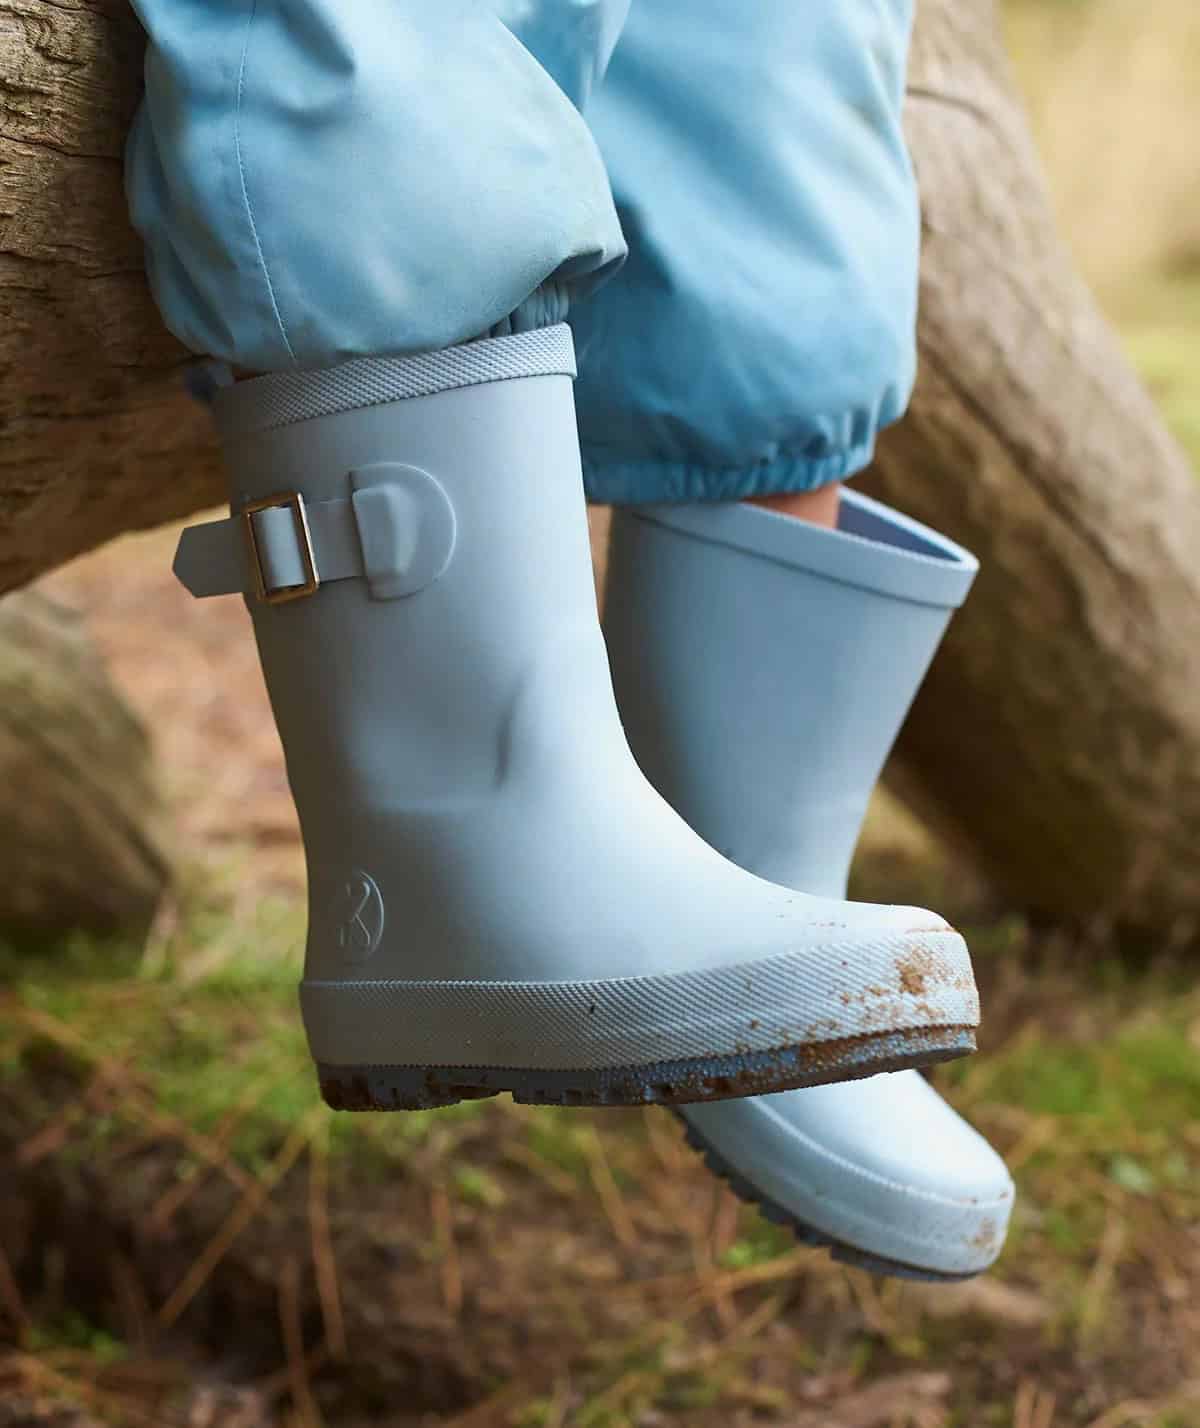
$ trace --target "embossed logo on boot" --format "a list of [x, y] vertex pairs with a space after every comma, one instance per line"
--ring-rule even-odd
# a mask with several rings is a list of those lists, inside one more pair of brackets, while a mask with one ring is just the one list
[[333, 920], [337, 930], [337, 944], [344, 959], [356, 963], [364, 961], [375, 951], [381, 941], [384, 925], [384, 908], [382, 896], [373, 878], [364, 871], [356, 869], [342, 883], [333, 908]]

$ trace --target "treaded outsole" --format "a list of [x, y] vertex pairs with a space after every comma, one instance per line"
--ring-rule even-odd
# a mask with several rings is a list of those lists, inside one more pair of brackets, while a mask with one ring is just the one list
[[757, 1052], [663, 1062], [637, 1067], [559, 1070], [470, 1066], [339, 1066], [317, 1063], [322, 1097], [333, 1110], [382, 1111], [432, 1109], [507, 1092], [520, 1102], [531, 1104], [593, 1106], [677, 1105], [764, 1094], [872, 1076], [879, 1073], [932, 1064], [968, 1054], [975, 1049], [974, 1028], [966, 1026], [909, 1029]]
[[828, 1251], [834, 1260], [879, 1276], [931, 1283], [955, 1283], [978, 1277], [985, 1269], [961, 1272], [944, 1272], [916, 1266], [873, 1254], [828, 1234], [802, 1221], [761, 1192], [716, 1151], [713, 1147], [679, 1111], [676, 1115], [684, 1127], [687, 1144], [703, 1158], [708, 1169], [726, 1183], [738, 1198], [756, 1208], [767, 1220], [790, 1230], [801, 1244]]

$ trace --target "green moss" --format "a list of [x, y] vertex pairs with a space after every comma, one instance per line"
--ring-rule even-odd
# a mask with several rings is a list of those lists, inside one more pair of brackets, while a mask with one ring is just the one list
[[56, 1316], [44, 1317], [29, 1330], [29, 1348], [34, 1351], [70, 1349], [86, 1351], [99, 1367], [103, 1367], [122, 1362], [130, 1356], [128, 1346], [75, 1310], [66, 1310]]
[[1021, 1107], [1033, 1114], [1059, 1116], [1071, 1122], [1078, 1137], [1091, 1142], [1090, 1132], [1101, 1126], [1118, 1136], [1129, 1131], [1142, 1136], [1154, 1130], [1171, 1130], [1200, 1119], [1200, 1063], [1186, 1029], [1163, 1018], [1149, 1024], [1116, 1031], [1092, 1044], [1062, 1043], [1037, 1034], [1021, 1039], [1009, 1049], [993, 1057], [987, 1076], [989, 1098]]
[[485, 1170], [479, 1167], [463, 1165], [457, 1168], [454, 1173], [453, 1182], [457, 1194], [468, 1203], [488, 1208], [498, 1208], [506, 1203], [508, 1197], [500, 1183]]
[[580, 1122], [578, 1112], [566, 1108], [541, 1107], [528, 1119], [527, 1142], [531, 1150], [540, 1158], [583, 1181], [588, 1177], [588, 1163], [584, 1143], [588, 1131]]
[[539, 1397], [532, 1400], [517, 1412], [516, 1417], [511, 1420], [512, 1428], [544, 1428], [547, 1423], [551, 1422], [554, 1414], [561, 1421], [558, 1406], [554, 1400], [544, 1397]]
[[720, 1259], [722, 1267], [730, 1269], [742, 1269], [769, 1262], [794, 1249], [796, 1241], [789, 1231], [764, 1219], [755, 1211], [748, 1209], [742, 1215], [740, 1237], [731, 1243]]
[[674, 1413], [696, 1412], [714, 1406], [721, 1400], [725, 1386], [721, 1375], [706, 1375], [695, 1373], [686, 1373], [670, 1376], [657, 1397], [656, 1408]]

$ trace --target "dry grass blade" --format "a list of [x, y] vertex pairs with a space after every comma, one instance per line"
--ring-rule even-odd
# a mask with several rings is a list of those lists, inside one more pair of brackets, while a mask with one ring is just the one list
[[[224, 1169], [230, 1145], [238, 1127], [244, 1118], [278, 1082], [278, 1078], [273, 1075], [262, 1077], [246, 1088], [230, 1108], [212, 1134], [210, 1142], [214, 1152], [222, 1158], [218, 1167], [211, 1158], [205, 1160], [204, 1167]], [[173, 1217], [186, 1203], [204, 1182], [203, 1166], [196, 1169], [167, 1190], [150, 1212], [149, 1224], [157, 1231], [165, 1230]]]
[[[756, 1337], [781, 1314], [785, 1301], [783, 1295], [775, 1295], [766, 1299], [745, 1317], [736, 1319], [731, 1330], [722, 1339], [709, 1343], [704, 1343], [686, 1356], [686, 1363], [681, 1365], [693, 1370], [702, 1370], [710, 1374], [754, 1351]], [[743, 1388], [739, 1396], [757, 1406], [769, 1406], [761, 1393], [747, 1395]], [[684, 1323], [704, 1307], [697, 1303], [680, 1316], [679, 1323]], [[768, 1396], [774, 1398], [776, 1391], [770, 1389]]]
[[169, 888], [161, 898], [144, 941], [140, 962], [140, 976], [148, 980], [161, 976], [166, 969], [170, 947], [180, 930], [182, 920], [179, 900]]
[[1013, 1428], [1053, 1428], [1056, 1409], [1056, 1397], [1052, 1392], [1044, 1391], [1030, 1379], [1021, 1379], [1014, 1401]]
[[[1145, 1428], [1173, 1414], [1182, 1414], [1184, 1410], [1200, 1409], [1200, 1378], [1184, 1385], [1181, 1389], [1165, 1398], [1156, 1400], [1130, 1398], [1113, 1405], [1088, 1424], [1086, 1428]], [[1180, 1422], [1189, 1422], [1193, 1419], [1181, 1417]]]
[[785, 1301], [782, 1295], [774, 1295], [766, 1299], [751, 1313], [737, 1322], [728, 1338], [720, 1346], [722, 1350], [737, 1344], [749, 1343], [781, 1314]]
[[222, 1147], [178, 1118], [161, 1111], [152, 1103], [140, 1087], [134, 1087], [129, 1094], [127, 1110], [140, 1119], [150, 1128], [168, 1137], [176, 1140], [188, 1150], [208, 1163], [238, 1189], [244, 1192], [251, 1191], [256, 1178], [230, 1157]]
[[438, 1428], [498, 1428], [509, 1423], [511, 1410], [520, 1402], [534, 1397], [537, 1392], [528, 1385], [517, 1381], [506, 1385], [494, 1394], [452, 1419], [445, 1420]]
[[279, 1298], [281, 1327], [287, 1360], [288, 1380], [295, 1416], [301, 1428], [320, 1428], [321, 1419], [311, 1388], [304, 1349], [300, 1302], [301, 1280], [299, 1262], [295, 1256], [289, 1256], [284, 1263], [280, 1277]]
[[124, 1396], [105, 1391], [86, 1379], [61, 1372], [41, 1357], [19, 1352], [9, 1356], [9, 1363], [22, 1373], [27, 1385], [84, 1405], [109, 1421], [139, 1428], [162, 1428], [161, 1414], [157, 1407], [150, 1409]]
[[435, 1243], [439, 1251], [439, 1276], [443, 1301], [451, 1317], [458, 1318], [463, 1302], [463, 1280], [461, 1263], [455, 1238], [451, 1202], [444, 1182], [438, 1181], [431, 1190], [430, 1203]]
[[72, 1130], [83, 1118], [82, 1106], [73, 1101], [43, 1125], [17, 1148], [14, 1156], [15, 1164], [26, 1169], [31, 1168], [44, 1159], [60, 1150], [70, 1136]]
[[89, 1079], [81, 1094], [73, 1099], [35, 1133], [18, 1146], [15, 1155], [16, 1163], [27, 1170], [65, 1146], [74, 1127], [85, 1118], [88, 1110], [96, 1108], [101, 1102], [105, 1091], [127, 1079], [128, 1071], [118, 1062], [101, 1062], [94, 1065]]
[[631, 1397], [641, 1390], [652, 1389], [660, 1380], [660, 1375], [647, 1369], [630, 1369], [600, 1393], [587, 1402], [588, 1416], [591, 1421], [604, 1421], [608, 1415], [619, 1411]]
[[569, 1379], [563, 1378], [556, 1383], [552, 1396], [545, 1409], [540, 1428], [566, 1428], [567, 1416], [571, 1405], [572, 1393]]
[[331, 1233], [329, 1211], [329, 1172], [326, 1122], [321, 1134], [314, 1137], [309, 1150], [309, 1179], [308, 1212], [312, 1256], [327, 1345], [334, 1361], [344, 1360], [347, 1348], [345, 1325], [338, 1280], [337, 1263]]
[[984, 1276], [957, 1283], [935, 1284], [909, 1283], [904, 1286], [903, 1297], [905, 1302], [918, 1307], [922, 1316], [935, 1320], [954, 1320], [974, 1316], [991, 1322], [1009, 1331], [1041, 1328], [1049, 1322], [1054, 1312], [1051, 1302], [1039, 1293]]
[[574, 1178], [567, 1172], [544, 1158], [528, 1146], [518, 1141], [503, 1144], [499, 1149], [502, 1159], [529, 1171], [540, 1179], [548, 1188], [561, 1197], [572, 1201], [577, 1197], [579, 1188]]
[[1088, 1424], [1086, 1428], [1133, 1428], [1146, 1423], [1158, 1414], [1159, 1406], [1154, 1403], [1137, 1399], [1129, 1399], [1117, 1404], [1106, 1410]]
[[123, 1341], [136, 1346], [142, 1356], [150, 1353], [150, 1322], [152, 1315], [144, 1288], [133, 1265], [127, 1256], [119, 1251], [113, 1251], [109, 1260], [111, 1280], [120, 1317]]
[[178, 1285], [159, 1310], [158, 1321], [164, 1328], [172, 1325], [196, 1296], [231, 1245], [265, 1205], [274, 1188], [301, 1155], [311, 1140], [317, 1126], [328, 1114], [323, 1105], [314, 1108], [291, 1133], [275, 1158], [259, 1178], [253, 1179], [238, 1204]]
[[[731, 1333], [737, 1324], [737, 1315], [732, 1296], [721, 1284], [718, 1278], [717, 1264], [714, 1258], [712, 1229], [710, 1224], [689, 1222], [689, 1241], [693, 1264], [702, 1292], [707, 1290], [720, 1331], [726, 1334]], [[714, 1180], [712, 1187], [712, 1213], [709, 1220], [715, 1222], [726, 1197], [726, 1191], [719, 1181]]]
[[853, 1298], [864, 1320], [875, 1334], [887, 1341], [895, 1332], [896, 1326], [894, 1317], [886, 1306], [883, 1293], [883, 1283], [874, 1276], [862, 1271], [850, 1270], [846, 1277]]
[[[286, 1363], [283, 1367], [257, 1381], [250, 1390], [268, 1407], [292, 1392], [292, 1366]], [[304, 1356], [304, 1364], [305, 1372], [309, 1380], [329, 1362], [329, 1354], [326, 1345], [320, 1345]]]
[[698, 1288], [694, 1274], [675, 1274], [644, 1280], [614, 1289], [613, 1294], [635, 1297], [665, 1295], [679, 1298], [692, 1293], [700, 1304], [711, 1302], [712, 1294], [729, 1294], [750, 1286], [793, 1278], [806, 1268], [812, 1257], [812, 1250], [800, 1248], [763, 1263], [717, 1273], [705, 1284]]
[[664, 1117], [659, 1108], [645, 1107], [643, 1117], [648, 1144], [668, 1180], [678, 1178], [694, 1160], [694, 1154], [687, 1146], [681, 1134], [679, 1124], [674, 1117]]
[[1111, 1203], [1107, 1207], [1104, 1228], [1098, 1254], [1081, 1295], [1080, 1333], [1086, 1338], [1093, 1336], [1103, 1323], [1108, 1309], [1115, 1274], [1127, 1237], [1127, 1229], [1121, 1210]]
[[638, 1233], [617, 1184], [601, 1138], [593, 1126], [587, 1126], [581, 1137], [581, 1145], [588, 1163], [589, 1177], [619, 1243], [626, 1249], [634, 1249], [638, 1243]]
[[889, 1428], [901, 1424], [915, 1428], [936, 1428], [945, 1421], [945, 1401], [953, 1388], [950, 1376], [943, 1373], [919, 1372], [882, 1379], [868, 1387], [838, 1400], [831, 1408], [797, 1420], [793, 1428]]
[[9, 1260], [2, 1246], [0, 1246], [0, 1304], [11, 1319], [18, 1346], [24, 1347], [27, 1342], [32, 1325], [31, 1319]]
[[1043, 1115], [1033, 1120], [1016, 1144], [1004, 1157], [1011, 1173], [1015, 1174], [1039, 1151], [1053, 1141], [1059, 1133], [1059, 1124], [1057, 1116]]
[[719, 1187], [716, 1211], [714, 1216], [712, 1232], [712, 1259], [717, 1264], [721, 1263], [737, 1241], [741, 1208], [740, 1203], [735, 1195], [724, 1187]]

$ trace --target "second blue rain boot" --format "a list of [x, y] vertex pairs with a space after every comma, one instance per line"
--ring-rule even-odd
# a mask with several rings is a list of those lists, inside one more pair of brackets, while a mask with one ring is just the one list
[[[702, 836], [731, 860], [771, 880], [821, 895], [842, 896], [869, 796], [953, 611], [964, 600], [978, 567], [968, 552], [880, 504], [848, 490], [836, 532], [750, 505], [645, 507], [613, 513], [605, 625], [619, 706], [634, 753], [651, 780]], [[811, 1243], [830, 1246], [837, 1257], [881, 1272], [937, 1279], [969, 1276], [989, 1267], [1003, 1244], [1014, 1193], [1006, 1168], [988, 1144], [913, 1070], [845, 1084], [686, 1109], [689, 1138], [738, 1192]], [[896, 970], [897, 984], [919, 988], [925, 973], [919, 956]], [[894, 988], [879, 984], [862, 995], [884, 999]]]

